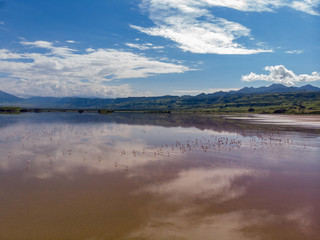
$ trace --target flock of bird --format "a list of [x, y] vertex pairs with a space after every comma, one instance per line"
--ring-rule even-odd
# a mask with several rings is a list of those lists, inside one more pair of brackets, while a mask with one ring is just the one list
[[[212, 134], [202, 134], [200, 131], [198, 138], [187, 137], [183, 140], [174, 140], [169, 143], [158, 145], [151, 145], [146, 142], [137, 147], [137, 145], [123, 147], [122, 142], [116, 139], [109, 140], [111, 143], [111, 150], [110, 146], [104, 150], [100, 151], [99, 153], [94, 150], [91, 152], [86, 149], [81, 150], [77, 149], [68, 148], [68, 141], [75, 143], [70, 146], [76, 146], [77, 141], [86, 136], [88, 146], [97, 142], [89, 140], [96, 138], [97, 132], [83, 129], [78, 133], [78, 129], [68, 128], [63, 131], [53, 128], [48, 129], [42, 127], [35, 130], [29, 130], [19, 129], [10, 133], [2, 130], [0, 140], [3, 143], [7, 143], [6, 149], [0, 148], [1, 155], [4, 156], [3, 151], [7, 151], [7, 158], [18, 158], [25, 159], [28, 169], [33, 161], [32, 156], [42, 154], [43, 158], [51, 165], [62, 157], [66, 159], [69, 157], [81, 159], [85, 162], [89, 160], [96, 159], [98, 163], [104, 160], [110, 160], [108, 157], [112, 156], [115, 167], [122, 167], [128, 170], [128, 165], [122, 163], [128, 161], [132, 158], [167, 158], [195, 151], [201, 151], [205, 153], [227, 151], [237, 151], [246, 149], [250, 151], [266, 148], [272, 149], [277, 146], [288, 145], [292, 145], [292, 140], [286, 136], [278, 132], [267, 133], [263, 134], [256, 133], [251, 136], [245, 136], [234, 133], [226, 135], [222, 133]], [[100, 130], [98, 137], [104, 136], [108, 137], [108, 131], [104, 130]], [[44, 145], [51, 150], [46, 153], [41, 149]], [[52, 148], [55, 151], [60, 151], [60, 154], [52, 153]], [[26, 145], [30, 147], [26, 155]], [[113, 155], [108, 155], [108, 150], [113, 152]], [[62, 131], [65, 136], [58, 136]], [[34, 153], [32, 153], [30, 149], [34, 149]], [[68, 135], [73, 137], [68, 139]], [[22, 148], [20, 152], [17, 148]], [[17, 155], [14, 149], [16, 149]]]

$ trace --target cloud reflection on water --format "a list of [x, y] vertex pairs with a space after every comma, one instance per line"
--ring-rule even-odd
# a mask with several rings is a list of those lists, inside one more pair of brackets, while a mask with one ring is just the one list
[[[56, 193], [75, 199], [81, 198], [80, 202], [66, 202], [70, 205], [62, 210], [79, 213], [73, 205], [81, 203], [78, 207], [92, 214], [90, 219], [96, 219], [96, 212], [101, 213], [100, 208], [104, 208], [106, 216], [120, 219], [130, 226], [134, 222], [136, 227], [123, 232], [123, 239], [240, 239], [304, 239], [319, 231], [315, 228], [317, 221], [317, 197], [319, 192], [317, 188], [318, 173], [319, 139], [312, 135], [305, 148], [307, 134], [274, 131], [268, 132], [247, 130], [241, 135], [238, 131], [203, 129], [192, 127], [148, 125], [140, 125], [111, 122], [39, 122], [33, 122], [12, 124], [0, 129], [0, 151], [1, 155], [0, 168], [1, 176], [5, 183], [2, 187], [14, 196], [29, 197], [28, 205], [34, 208], [32, 194], [43, 197], [43, 190], [50, 186], [46, 199], [38, 201], [48, 208], [52, 203], [52, 197], [63, 202]], [[283, 233], [279, 231], [279, 226], [290, 231]], [[291, 238], [274, 238], [277, 236], [294, 236]], [[12, 179], [18, 191], [9, 184]], [[99, 222], [103, 229], [108, 229], [103, 222]], [[14, 210], [15, 202], [8, 200]], [[107, 204], [102, 207], [92, 203]], [[61, 183], [69, 187], [63, 190]], [[140, 218], [130, 220], [133, 215]], [[74, 223], [73, 229], [80, 228]], [[91, 195], [96, 196], [93, 202]], [[115, 205], [122, 209], [114, 209]], [[116, 200], [110, 202], [111, 197]]]
[[249, 236], [241, 230], [249, 226], [255, 224], [264, 222], [263, 218], [257, 212], [247, 213], [238, 211], [202, 217], [189, 216], [192, 215], [189, 211], [180, 211], [171, 213], [167, 216], [161, 216], [158, 218], [153, 219], [144, 227], [129, 235], [128, 239], [152, 239], [156, 240], [175, 239], [193, 240], [194, 239], [202, 239], [215, 240], [213, 239], [226, 240], [234, 239], [241, 240], [248, 240], [246, 239], [254, 240], [259, 238], [253, 236]]
[[165, 195], [165, 200], [180, 202], [193, 201], [196, 199], [215, 199], [215, 202], [221, 202], [233, 199], [245, 194], [246, 190], [245, 186], [236, 186], [233, 184], [236, 179], [247, 176], [253, 177], [254, 176], [258, 177], [260, 174], [254, 170], [237, 168], [238, 169], [222, 168], [217, 168], [215, 169], [193, 169], [182, 171], [178, 174], [177, 178], [161, 184], [146, 187], [143, 191], [151, 192], [154, 194], [158, 194]]

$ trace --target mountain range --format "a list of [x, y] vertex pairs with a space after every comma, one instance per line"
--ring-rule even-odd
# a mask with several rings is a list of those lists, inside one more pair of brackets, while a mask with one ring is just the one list
[[27, 108], [53, 108], [72, 109], [87, 108], [96, 109], [101, 108], [121, 110], [159, 110], [170, 109], [168, 110], [181, 109], [210, 108], [210, 106], [219, 106], [237, 102], [237, 107], [245, 104], [249, 106], [257, 104], [258, 100], [262, 102], [265, 97], [260, 98], [256, 96], [268, 96], [268, 98], [273, 98], [279, 94], [296, 94], [300, 93], [305, 98], [309, 98], [310, 93], [316, 93], [316, 97], [320, 96], [320, 88], [313, 86], [309, 84], [301, 87], [287, 87], [281, 84], [272, 84], [271, 86], [254, 88], [255, 87], [246, 87], [236, 91], [223, 92], [223, 91], [207, 94], [203, 93], [196, 96], [191, 96], [187, 95], [183, 96], [171, 96], [149, 97], [139, 97], [117, 98], [112, 99], [69, 97], [60, 98], [54, 97], [42, 97], [20, 98], [2, 91], [0, 91], [0, 106], [17, 106]]

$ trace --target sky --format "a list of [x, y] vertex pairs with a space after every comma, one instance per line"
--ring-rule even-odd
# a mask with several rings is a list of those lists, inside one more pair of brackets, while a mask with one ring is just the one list
[[138, 96], [183, 95], [193, 95], [251, 87], [267, 86], [277, 82], [289, 86], [299, 86], [310, 84], [320, 87], [320, 0], [124, 0], [0, 0], [0, 90], [22, 97], [41, 96], [66, 97], [91, 97], [108, 98]]

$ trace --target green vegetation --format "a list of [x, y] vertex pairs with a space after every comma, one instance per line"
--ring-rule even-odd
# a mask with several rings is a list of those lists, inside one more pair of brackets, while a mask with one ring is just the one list
[[144, 111], [144, 113], [171, 113], [171, 111], [169, 110], [153, 110], [149, 111]]
[[20, 114], [22, 109], [23, 108], [15, 107], [0, 107], [0, 114]]
[[150, 97], [121, 98], [113, 99], [96, 99], [94, 102], [91, 98], [87, 104], [85, 99], [81, 99], [81, 107], [79, 107], [79, 102], [75, 99], [68, 103], [68, 108], [24, 108], [10, 107], [2, 108], [2, 112], [12, 113], [27, 112], [77, 112], [81, 113], [86, 112], [98, 112], [101, 114], [109, 114], [113, 112], [132, 112], [155, 113], [188, 112], [219, 113], [255, 113], [290, 114], [320, 114], [320, 92], [293, 92], [289, 93], [248, 93], [224, 94], [220, 95], [214, 94], [203, 94], [196, 96], [184, 96], [180, 97], [176, 96]]
[[206, 95], [178, 97], [169, 96], [154, 98], [134, 98], [129, 101], [119, 101], [108, 105], [106, 107], [119, 111], [131, 110], [149, 112], [158, 112], [163, 113], [172, 111], [185, 112], [197, 112], [220, 113], [274, 113], [297, 114], [320, 114], [320, 92], [300, 92], [298, 93], [279, 93], [257, 94], [236, 94], [220, 96]]
[[115, 112], [113, 110], [105, 109], [102, 109], [98, 110], [98, 113], [101, 114], [109, 114]]
[[233, 95], [229, 97], [223, 97], [215, 100], [209, 99], [197, 104], [203, 111], [225, 113], [223, 112], [253, 113], [270, 113], [293, 114], [320, 114], [320, 95], [319, 91], [314, 93], [283, 93], [261, 94], [239, 94]]

